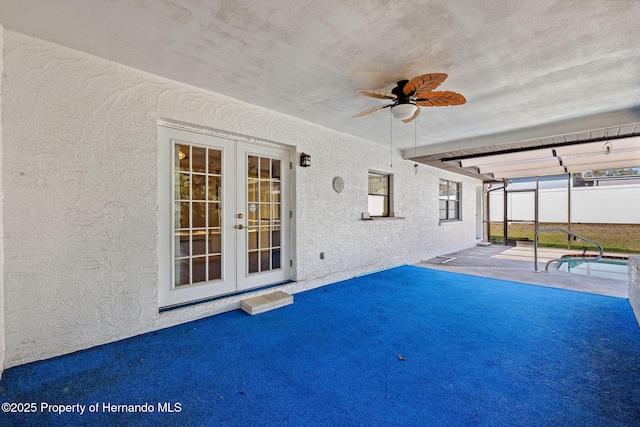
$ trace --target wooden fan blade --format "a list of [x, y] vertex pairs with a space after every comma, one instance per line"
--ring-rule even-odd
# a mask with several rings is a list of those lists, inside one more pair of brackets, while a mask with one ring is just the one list
[[379, 106], [371, 108], [367, 110], [361, 112], [353, 116], [353, 118], [360, 117], [366, 115], [375, 113], [385, 108], [391, 107], [391, 105], [382, 105], [384, 106]]
[[431, 74], [425, 74], [414, 78], [405, 85], [403, 89], [404, 94], [408, 96], [415, 96], [422, 98], [418, 93], [422, 93], [425, 94], [432, 91], [442, 83], [447, 78], [447, 74], [441, 73], [433, 73]]
[[390, 99], [394, 100], [398, 97], [394, 94], [382, 91], [371, 90], [363, 89], [356, 89], [356, 93], [366, 96], [379, 99]]
[[464, 96], [458, 93], [447, 91], [441, 92], [431, 92], [426, 96], [420, 99], [415, 100], [417, 105], [430, 107], [428, 106], [449, 106], [460, 105], [466, 103]]
[[415, 112], [412, 117], [408, 118], [409, 119], [401, 120], [405, 123], [408, 123], [414, 120], [420, 113], [420, 107], [417, 107], [416, 111]]

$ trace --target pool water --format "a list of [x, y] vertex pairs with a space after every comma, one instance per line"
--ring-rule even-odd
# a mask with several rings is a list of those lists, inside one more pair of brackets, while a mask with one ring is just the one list
[[613, 280], [628, 281], [629, 268], [628, 267], [628, 262], [624, 260], [603, 258], [596, 261], [591, 261], [585, 262], [573, 260], [569, 261], [562, 261], [558, 263], [556, 268], [560, 270], [569, 272], [569, 273], [602, 278]]

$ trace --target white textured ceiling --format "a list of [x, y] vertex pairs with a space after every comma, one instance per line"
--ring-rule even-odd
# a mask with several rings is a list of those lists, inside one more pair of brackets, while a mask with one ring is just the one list
[[0, 22], [3, 27], [83, 51], [161, 76], [207, 89], [388, 146], [390, 129], [389, 110], [353, 120], [352, 115], [385, 102], [355, 94], [356, 87], [390, 91], [398, 80], [435, 72], [448, 73], [448, 79], [437, 89], [460, 92], [468, 101], [463, 106], [424, 108], [416, 121], [416, 141], [413, 124], [393, 123], [394, 147], [413, 151], [415, 143], [423, 154], [584, 131], [640, 121], [640, 0], [528, 0], [510, 1], [438, 0], [428, 1], [406, 0], [216, 0], [0, 0]]

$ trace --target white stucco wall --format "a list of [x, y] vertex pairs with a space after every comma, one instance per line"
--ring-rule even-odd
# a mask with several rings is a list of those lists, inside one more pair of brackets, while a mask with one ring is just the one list
[[4, 300], [4, 218], [3, 214], [4, 210], [3, 181], [3, 169], [2, 165], [4, 156], [3, 151], [3, 129], [2, 125], [3, 121], [3, 108], [4, 74], [3, 70], [4, 56], [4, 30], [0, 25], [0, 378], [4, 370], [5, 350], [5, 335], [4, 312], [5, 307]]
[[[3, 182], [5, 190], [5, 311], [6, 367], [62, 354], [237, 308], [242, 295], [165, 312], [158, 313], [158, 182], [157, 124], [163, 118], [278, 142], [312, 155], [312, 167], [295, 167], [293, 180], [294, 212], [294, 271], [297, 282], [282, 289], [297, 292], [385, 267], [414, 262], [475, 245], [476, 219], [476, 189], [478, 181], [421, 165], [416, 169], [395, 152], [391, 168], [389, 149], [362, 140], [210, 92], [184, 85], [11, 31], [5, 31], [4, 71], [6, 75], [4, 97]], [[361, 213], [367, 211], [367, 170], [387, 171], [395, 175], [395, 212], [405, 220], [361, 221]], [[463, 182], [463, 222], [440, 226], [438, 222], [438, 181], [440, 177]], [[344, 177], [345, 191], [335, 194], [331, 184], [334, 176]]]

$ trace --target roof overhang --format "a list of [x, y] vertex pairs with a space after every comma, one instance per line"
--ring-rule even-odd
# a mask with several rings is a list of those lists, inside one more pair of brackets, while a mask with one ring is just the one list
[[474, 153], [454, 151], [406, 158], [414, 161], [487, 181], [494, 181], [515, 178], [577, 173], [585, 171], [640, 167], [640, 122], [628, 125], [561, 135], [540, 139], [522, 141], [486, 147]]

